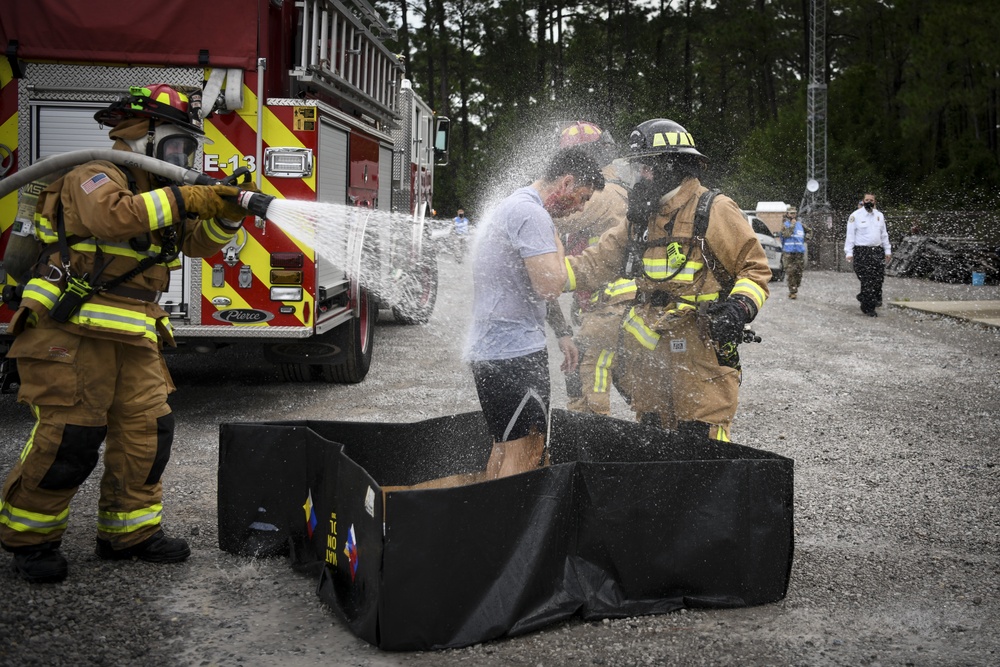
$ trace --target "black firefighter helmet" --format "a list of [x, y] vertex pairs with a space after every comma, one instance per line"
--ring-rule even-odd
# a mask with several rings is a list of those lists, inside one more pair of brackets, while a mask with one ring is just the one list
[[629, 135], [626, 159], [633, 161], [642, 162], [643, 158], [656, 157], [667, 155], [691, 155], [706, 160], [705, 156], [697, 150], [694, 137], [679, 124], [671, 120], [658, 118], [645, 121], [636, 126]]

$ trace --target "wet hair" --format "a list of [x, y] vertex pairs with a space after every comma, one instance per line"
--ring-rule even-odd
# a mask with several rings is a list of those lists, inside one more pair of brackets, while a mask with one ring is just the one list
[[571, 146], [557, 151], [549, 162], [544, 175], [544, 180], [551, 182], [567, 175], [573, 175], [579, 187], [583, 186], [591, 187], [595, 190], [602, 190], [606, 184], [597, 161], [580, 146]]

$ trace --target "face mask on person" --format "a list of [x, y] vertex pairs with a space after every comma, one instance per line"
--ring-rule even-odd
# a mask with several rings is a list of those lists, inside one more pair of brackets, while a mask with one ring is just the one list
[[863, 202], [864, 207], [866, 211], [871, 212], [873, 210], [875, 203], [874, 201], [869, 201], [867, 200]]

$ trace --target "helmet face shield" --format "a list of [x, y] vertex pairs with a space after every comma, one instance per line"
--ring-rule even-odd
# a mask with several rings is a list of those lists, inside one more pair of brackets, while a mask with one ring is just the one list
[[154, 157], [177, 166], [189, 169], [193, 168], [196, 154], [199, 147], [199, 139], [182, 129], [170, 124], [161, 124], [155, 128], [155, 141], [156, 145]]
[[179, 134], [164, 138], [157, 144], [156, 158], [178, 166], [190, 169], [194, 167], [194, 161], [198, 146], [198, 142], [192, 137], [185, 135]]
[[618, 158], [612, 163], [615, 174], [620, 181], [624, 183], [627, 188], [631, 188], [641, 181], [650, 179], [652, 175], [652, 170], [650, 166], [637, 159], [633, 161], [627, 158]]

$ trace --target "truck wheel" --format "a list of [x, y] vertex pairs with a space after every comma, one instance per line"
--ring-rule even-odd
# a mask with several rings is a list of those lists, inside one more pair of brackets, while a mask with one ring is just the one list
[[287, 382], [307, 382], [311, 381], [313, 377], [312, 366], [307, 364], [282, 363], [278, 365], [279, 374], [282, 381]]
[[426, 324], [429, 320], [435, 306], [438, 289], [438, 270], [436, 252], [431, 248], [431, 244], [426, 243], [424, 254], [419, 266], [415, 270], [412, 275], [408, 275], [403, 290], [403, 297], [400, 303], [392, 307], [392, 312], [396, 320], [404, 324]]
[[359, 316], [341, 327], [338, 333], [341, 337], [340, 344], [347, 356], [344, 363], [333, 365], [323, 365], [315, 367], [323, 381], [338, 383], [360, 383], [368, 373], [372, 359], [376, 316], [376, 302], [367, 289], [363, 288], [360, 291], [360, 302]]

